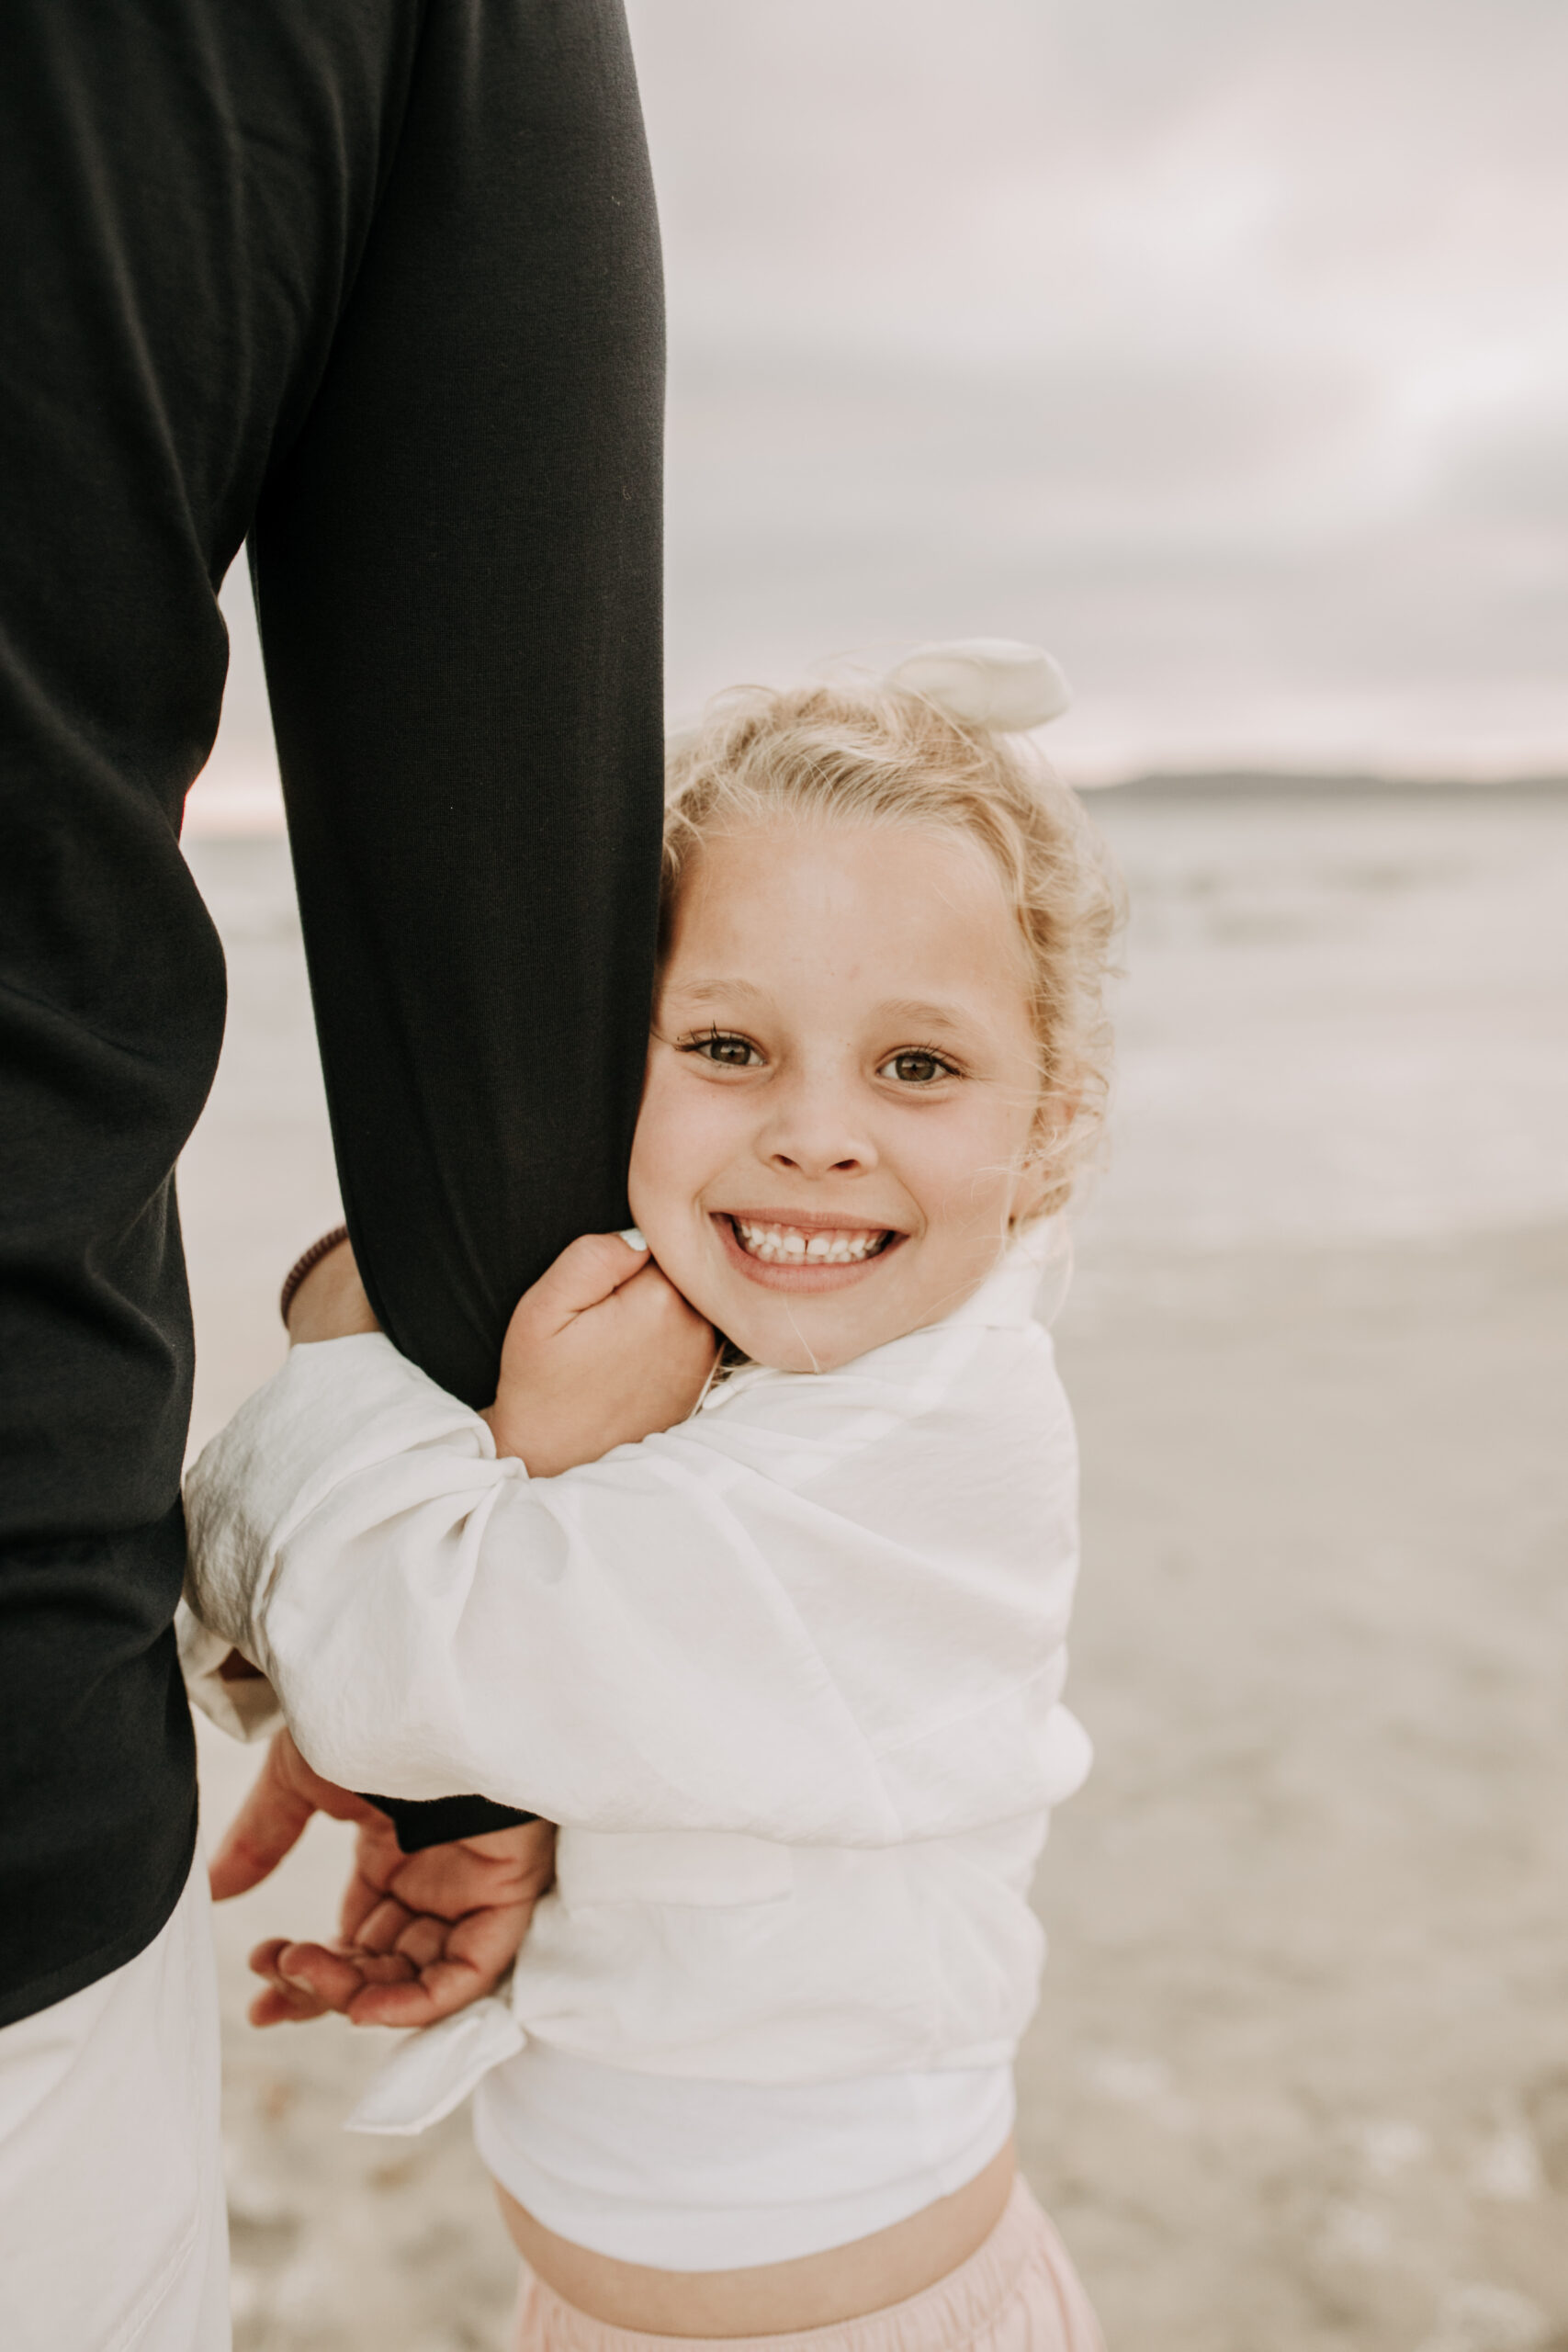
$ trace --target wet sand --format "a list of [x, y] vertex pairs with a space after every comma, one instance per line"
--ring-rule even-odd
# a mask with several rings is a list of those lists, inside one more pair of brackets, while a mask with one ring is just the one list
[[1350, 2351], [1490, 2352], [1568, 2340], [1568, 1725], [1562, 1702], [1568, 1483], [1560, 1434], [1568, 1376], [1568, 1229], [1363, 1252], [1128, 1261], [1062, 1340], [1084, 1437], [1088, 1550], [1072, 1689], [1097, 1737], [1097, 1772], [1056, 1824], [1040, 1891], [1054, 1945], [1045, 2001], [1026, 2056], [1024, 2157], [1090, 2278], [1112, 2343], [1130, 2352]]
[[[1044, 2000], [1021, 2066], [1022, 2160], [1080, 2261], [1115, 2352], [1561, 2352], [1568, 2346], [1568, 1721], [1562, 1699], [1568, 1515], [1568, 1168], [1557, 1165], [1568, 1017], [1548, 985], [1565, 952], [1538, 912], [1568, 875], [1568, 814], [1438, 832], [1401, 817], [1377, 854], [1339, 819], [1279, 817], [1244, 837], [1201, 816], [1110, 817], [1143, 904], [1128, 994], [1122, 1161], [1088, 1227], [1059, 1342], [1084, 1441], [1086, 1553], [1071, 1695], [1097, 1741], [1096, 1774], [1056, 1822], [1038, 1887], [1053, 1945]], [[384, 2041], [333, 2025], [256, 2035], [243, 2023], [245, 1948], [264, 1932], [329, 1925], [343, 1834], [320, 1824], [276, 1882], [220, 1915], [239, 2352], [499, 2352], [513, 2268], [460, 2116], [415, 2143], [353, 2139], [337, 2127]], [[228, 941], [236, 997], [229, 1062], [183, 1182], [202, 1344], [197, 1434], [208, 1434], [280, 1350], [270, 1298], [282, 1266], [335, 1207], [278, 845], [225, 841], [192, 850]], [[201, 1751], [209, 1830], [234, 1803], [251, 1759], [213, 1736]], [[1432, 1039], [1396, 1103], [1401, 1037]], [[1215, 1142], [1212, 1105], [1224, 1101], [1235, 1132]], [[1272, 1071], [1250, 1117], [1247, 1071]]]

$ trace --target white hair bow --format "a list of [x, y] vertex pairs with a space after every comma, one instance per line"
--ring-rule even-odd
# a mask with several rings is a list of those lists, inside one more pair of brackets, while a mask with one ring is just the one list
[[1023, 732], [1043, 725], [1065, 712], [1072, 700], [1071, 687], [1057, 662], [1042, 649], [1013, 640], [977, 639], [919, 646], [886, 673], [886, 683], [921, 695], [961, 724], [985, 727], [998, 732]]

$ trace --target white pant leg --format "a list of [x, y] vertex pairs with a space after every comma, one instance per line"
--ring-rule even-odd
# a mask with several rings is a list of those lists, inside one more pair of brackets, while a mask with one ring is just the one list
[[227, 2233], [219, 2123], [220, 2068], [217, 1988], [205, 1863], [199, 1854], [173, 1917], [147, 1951], [91, 1986], [0, 2031], [0, 2344], [6, 2352], [230, 2352]]

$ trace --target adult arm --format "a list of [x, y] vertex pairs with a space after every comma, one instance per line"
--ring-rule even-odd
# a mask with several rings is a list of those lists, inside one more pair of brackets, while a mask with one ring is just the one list
[[[378, 1321], [410, 1359], [472, 1404], [488, 1402], [513, 1303], [574, 1235], [626, 1224], [625, 1172], [646, 1053], [661, 820], [660, 530], [663, 328], [658, 231], [631, 53], [620, 0], [482, 0], [482, 5], [423, 9], [403, 108], [343, 315], [302, 424], [279, 443], [249, 540], [344, 1211]], [[448, 1805], [428, 1816], [394, 1807], [406, 1845], [500, 1823], [492, 1808]]]

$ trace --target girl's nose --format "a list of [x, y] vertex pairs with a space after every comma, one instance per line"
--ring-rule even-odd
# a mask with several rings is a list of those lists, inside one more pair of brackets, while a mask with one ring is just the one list
[[835, 1090], [800, 1088], [785, 1102], [775, 1101], [763, 1133], [758, 1139], [761, 1154], [773, 1169], [814, 1179], [865, 1172], [876, 1165], [878, 1156], [869, 1133]]

